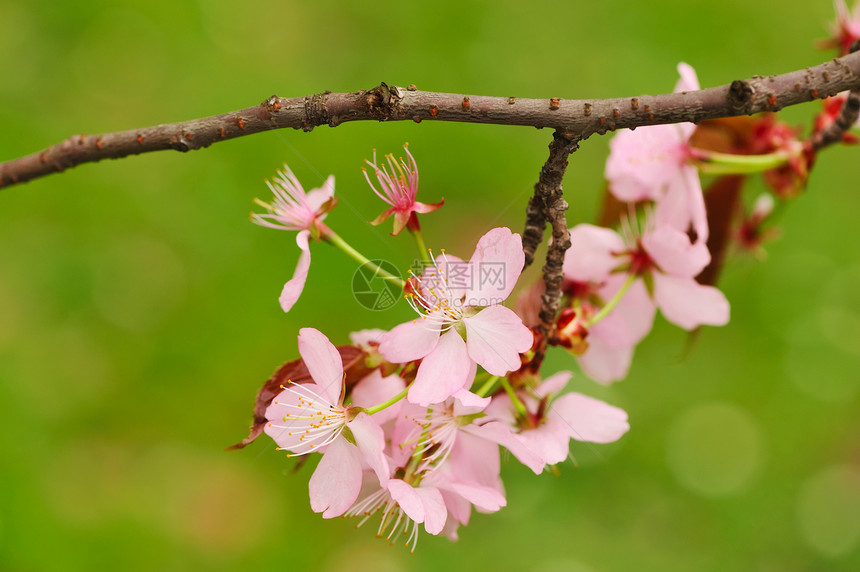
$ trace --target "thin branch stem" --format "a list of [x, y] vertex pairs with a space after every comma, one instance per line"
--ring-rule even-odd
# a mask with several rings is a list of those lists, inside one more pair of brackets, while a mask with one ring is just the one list
[[809, 142], [813, 150], [818, 151], [827, 146], [842, 141], [843, 137], [856, 123], [860, 114], [860, 89], [853, 89], [849, 93], [845, 101], [842, 106], [839, 116], [835, 119], [833, 123], [823, 130], [813, 135]]
[[535, 250], [542, 238], [546, 223], [550, 223], [552, 235], [543, 269], [543, 279], [545, 287], [539, 317], [537, 344], [534, 350], [534, 356], [530, 362], [531, 369], [536, 371], [544, 357], [548, 340], [554, 335], [556, 317], [560, 306], [564, 256], [571, 243], [565, 213], [569, 206], [564, 199], [562, 181], [567, 168], [569, 155], [578, 149], [581, 138], [574, 133], [556, 130], [549, 146], [550, 154], [542, 169], [527, 210], [527, 216], [523, 242], [527, 266], [533, 259]]
[[207, 118], [98, 135], [75, 135], [47, 149], [0, 164], [0, 187], [12, 185], [71, 168], [80, 164], [162, 150], [186, 151], [203, 148], [217, 142], [268, 130], [288, 127], [308, 131], [319, 125], [336, 126], [344, 122], [365, 120], [388, 121], [409, 120], [419, 122], [428, 120], [545, 127], [572, 132], [582, 139], [616, 129], [648, 125], [678, 123], [780, 110], [784, 107], [834, 95], [845, 90], [860, 89], [860, 53], [856, 52], [810, 68], [780, 75], [738, 80], [726, 85], [697, 91], [625, 98], [579, 100], [556, 98], [528, 99], [441, 93], [381, 84], [371, 89], [348, 93], [324, 92], [303, 97], [285, 98], [273, 95], [257, 106]]
[[[849, 93], [841, 108], [840, 113], [833, 123], [823, 130], [813, 135], [810, 140], [809, 144], [813, 151], [818, 151], [827, 146], [838, 142], [842, 140], [844, 135], [856, 124], [860, 113], [860, 88], [854, 87]], [[856, 55], [860, 50], [860, 40], [855, 40], [850, 48], [851, 55]]]
[[408, 386], [401, 391], [401, 392], [389, 399], [383, 402], [372, 407], [366, 408], [364, 410], [365, 414], [372, 415], [387, 408], [405, 398], [408, 392], [409, 388]]
[[383, 269], [356, 250], [338, 235], [334, 231], [328, 230], [323, 236], [323, 240], [331, 244], [343, 252], [361, 265], [367, 267], [384, 280], [391, 282], [395, 284], [402, 289], [406, 285], [403, 279], [393, 275]]

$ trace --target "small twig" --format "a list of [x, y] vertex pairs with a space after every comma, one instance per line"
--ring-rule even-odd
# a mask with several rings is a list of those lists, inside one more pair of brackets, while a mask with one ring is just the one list
[[99, 135], [76, 135], [45, 150], [0, 164], [0, 186], [8, 186], [71, 168], [84, 163], [160, 150], [187, 151], [206, 147], [216, 142], [273, 129], [288, 127], [308, 131], [319, 125], [335, 126], [348, 121], [371, 120], [384, 121], [407, 120], [418, 122], [430, 120], [544, 127], [569, 131], [582, 138], [620, 128], [686, 122], [778, 110], [784, 107], [834, 95], [842, 91], [860, 88], [860, 53], [853, 53], [813, 67], [780, 75], [754, 78], [704, 90], [653, 96], [589, 100], [576, 100], [556, 98], [525, 99], [430, 92], [381, 84], [373, 89], [347, 93], [324, 92], [304, 97], [282, 98], [274, 95], [257, 106], [207, 118]]
[[[809, 144], [814, 151], [818, 151], [829, 145], [842, 141], [843, 137], [856, 123], [860, 114], [860, 88], [856, 88], [851, 90], [841, 108], [840, 113], [833, 123], [823, 130], [813, 135], [810, 139]], [[852, 54], [860, 50], [860, 40], [856, 40], [852, 45], [850, 49]]]
[[545, 225], [548, 221], [552, 230], [552, 236], [543, 270], [544, 291], [539, 317], [537, 345], [531, 364], [532, 368], [539, 367], [545, 353], [548, 340], [554, 333], [556, 318], [560, 305], [563, 276], [562, 269], [565, 253], [571, 244], [565, 213], [569, 206], [564, 198], [562, 181], [567, 168], [569, 155], [578, 149], [581, 137], [571, 132], [557, 130], [553, 135], [553, 140], [549, 146], [550, 154], [542, 169], [527, 211], [526, 228], [524, 232], [524, 250], [526, 254], [526, 266], [533, 260], [534, 252], [542, 238]]
[[818, 151], [829, 145], [842, 141], [844, 135], [855, 125], [860, 114], [860, 90], [851, 90], [842, 106], [839, 116], [828, 127], [812, 136], [809, 143], [813, 150]]
[[524, 268], [529, 266], [533, 262], [535, 251], [542, 241], [547, 219], [544, 212], [544, 206], [543, 201], [539, 192], [540, 180], [535, 186], [535, 193], [529, 201], [526, 210], [526, 220], [522, 238], [525, 261]]

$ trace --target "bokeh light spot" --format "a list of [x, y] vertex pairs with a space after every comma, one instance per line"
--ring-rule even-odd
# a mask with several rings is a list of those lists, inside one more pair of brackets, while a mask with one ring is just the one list
[[693, 408], [682, 414], [670, 428], [667, 440], [667, 462], [676, 479], [689, 490], [702, 496], [715, 497], [728, 496], [739, 492], [749, 484], [763, 460], [764, 451], [762, 435], [757, 422], [751, 415], [733, 404], [711, 403]]
[[804, 483], [798, 495], [796, 511], [796, 522], [799, 534], [806, 544], [822, 555], [833, 558], [844, 556], [854, 550], [860, 542], [860, 467], [848, 465], [834, 465], [821, 470]]

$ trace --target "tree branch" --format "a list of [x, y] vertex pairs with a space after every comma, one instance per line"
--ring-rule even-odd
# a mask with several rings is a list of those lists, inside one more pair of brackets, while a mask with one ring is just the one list
[[632, 128], [648, 125], [685, 122], [779, 110], [784, 107], [834, 95], [842, 91], [860, 88], [860, 51], [813, 67], [781, 75], [753, 78], [699, 91], [627, 98], [576, 100], [556, 98], [530, 99], [439, 93], [382, 84], [372, 89], [349, 93], [324, 92], [304, 97], [286, 98], [272, 96], [259, 105], [230, 113], [194, 120], [99, 135], [76, 135], [45, 150], [0, 164], [0, 188], [58, 172], [84, 163], [167, 149], [186, 151], [203, 148], [220, 141], [268, 130], [288, 127], [308, 131], [319, 125], [336, 126], [344, 122], [366, 120], [388, 121], [411, 120], [417, 122], [429, 120], [546, 127], [573, 133], [582, 138], [620, 128]]
[[529, 364], [533, 371], [537, 371], [544, 357], [548, 341], [554, 334], [556, 318], [560, 305], [563, 276], [562, 270], [565, 253], [571, 244], [565, 213], [569, 206], [564, 199], [562, 181], [567, 168], [569, 155], [579, 148], [580, 136], [568, 131], [557, 130], [553, 135], [553, 141], [549, 144], [550, 155], [542, 169], [527, 210], [526, 227], [523, 236], [523, 243], [527, 267], [533, 260], [535, 250], [542, 239], [546, 223], [549, 222], [552, 230], [552, 238], [549, 245], [543, 272], [544, 291], [539, 316], [537, 344], [534, 349], [534, 356]]
[[[827, 146], [843, 140], [843, 137], [857, 121], [860, 110], [860, 88], [854, 88], [849, 93], [841, 108], [840, 113], [833, 123], [823, 130], [813, 135], [810, 140], [810, 146], [814, 151], [818, 151]], [[860, 40], [856, 40], [850, 47], [851, 54], [860, 51]]]

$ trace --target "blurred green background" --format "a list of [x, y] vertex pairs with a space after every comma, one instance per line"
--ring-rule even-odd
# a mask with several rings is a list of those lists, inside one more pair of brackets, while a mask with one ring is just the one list
[[[834, 148], [821, 155], [807, 191], [788, 208], [765, 261], [736, 257], [721, 282], [734, 314], [729, 326], [703, 330], [691, 355], [684, 357], [685, 333], [661, 321], [639, 349], [629, 379], [605, 389], [578, 375], [574, 387], [627, 409], [632, 431], [613, 446], [573, 446], [578, 463], [537, 478], [511, 458], [502, 467], [510, 504], [496, 515], [475, 515], [457, 543], [423, 534], [415, 554], [374, 539], [375, 525], [321, 520], [307, 505], [308, 468], [296, 476], [266, 438], [241, 452], [222, 450], [245, 435], [256, 390], [279, 364], [295, 357], [298, 328], [313, 325], [341, 344], [353, 329], [394, 326], [411, 314], [404, 303], [382, 313], [363, 310], [348, 289], [356, 266], [332, 249], [316, 244], [307, 291], [290, 315], [280, 310], [276, 299], [298, 256], [293, 235], [249, 224], [253, 197], [268, 198], [264, 182], [285, 161], [310, 188], [334, 172], [340, 204], [326, 221], [362, 251], [406, 268], [413, 257], [411, 241], [365, 224], [382, 210], [358, 170], [373, 148], [396, 154], [407, 140], [422, 170], [421, 201], [447, 200], [443, 211], [423, 218], [427, 243], [468, 257], [478, 236], [494, 225], [522, 229], [524, 207], [552, 138], [548, 130], [452, 124], [363, 123], [299, 132], [269, 132], [186, 154], [166, 152], [81, 167], [0, 193], [0, 570], [190, 569], [451, 570], [497, 569], [602, 571], [619, 570], [857, 570], [860, 566], [860, 254], [858, 235], [860, 148]], [[814, 48], [833, 18], [830, 3], [793, 0], [774, 6], [739, 0], [719, 2], [448, 2], [418, 3], [320, 2], [61, 2], [5, 0], [0, 4], [0, 160], [33, 152], [75, 133], [98, 133], [199, 117], [254, 105], [272, 94], [291, 96], [374, 87], [381, 81], [439, 91], [527, 97], [610, 97], [670, 91], [681, 60], [693, 64], [706, 88], [750, 75], [797, 70], [833, 57]], [[593, 220], [598, 207], [608, 138], [592, 137], [576, 155], [566, 178], [570, 224]], [[808, 104], [784, 113], [792, 123], [808, 124], [819, 104]], [[565, 354], [553, 354], [549, 371], [576, 366]]]

